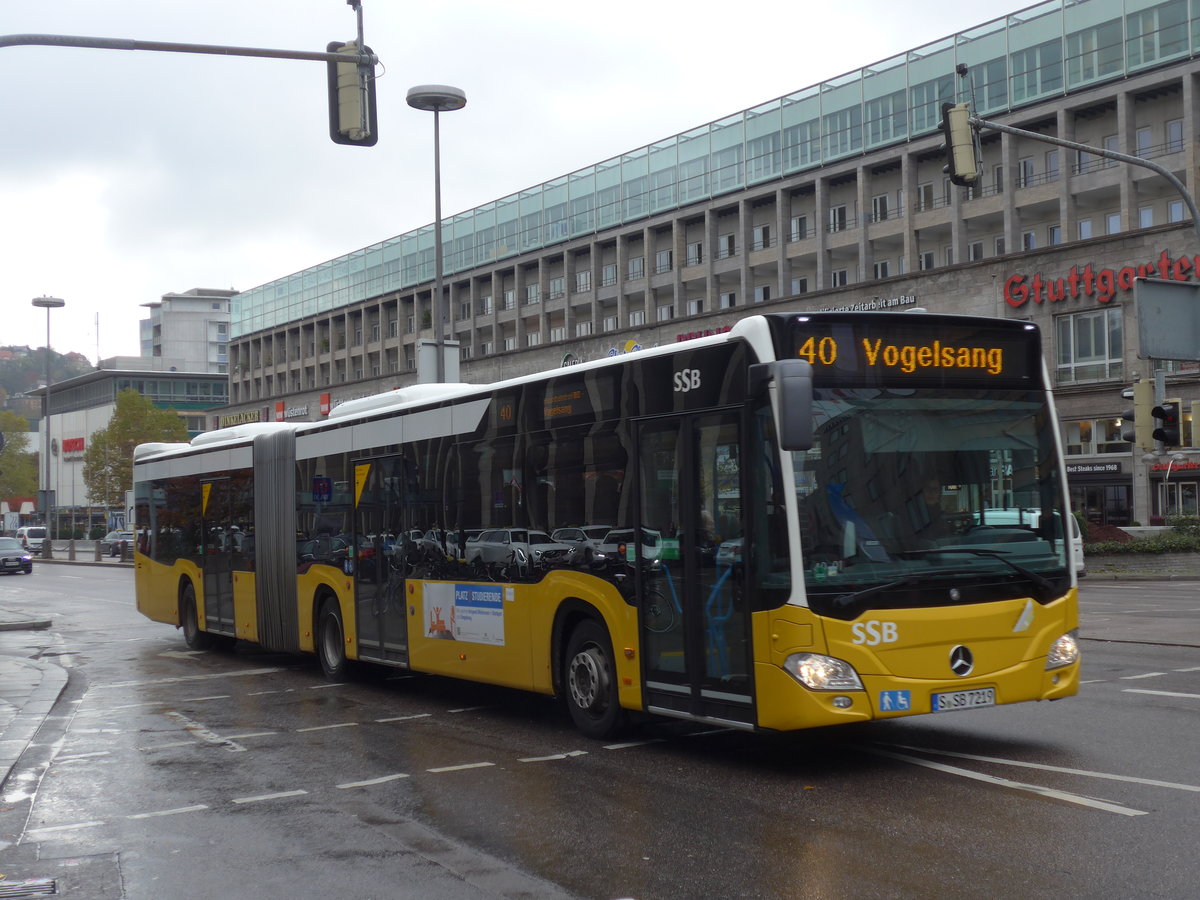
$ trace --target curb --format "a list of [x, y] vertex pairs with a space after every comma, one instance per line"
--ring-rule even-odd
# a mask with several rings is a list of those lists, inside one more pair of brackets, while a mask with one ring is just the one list
[[40, 677], [37, 685], [23, 704], [12, 721], [5, 728], [0, 740], [0, 787], [6, 783], [13, 769], [50, 713], [68, 683], [69, 673], [59, 665], [13, 656], [5, 656], [6, 661], [38, 671]]

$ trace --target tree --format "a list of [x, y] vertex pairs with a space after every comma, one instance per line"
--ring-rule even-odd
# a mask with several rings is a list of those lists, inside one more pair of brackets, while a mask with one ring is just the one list
[[148, 399], [133, 389], [125, 389], [118, 394], [115, 409], [107, 427], [92, 433], [84, 455], [83, 478], [92, 502], [111, 508], [124, 507], [125, 493], [132, 488], [132, 462], [134, 449], [139, 443], [156, 442], [182, 442], [187, 440], [186, 425], [173, 409], [164, 410], [157, 407]]
[[0, 451], [0, 499], [35, 496], [37, 489], [37, 457], [35, 453], [28, 451], [28, 420], [10, 410], [0, 410], [0, 433], [2, 437]]

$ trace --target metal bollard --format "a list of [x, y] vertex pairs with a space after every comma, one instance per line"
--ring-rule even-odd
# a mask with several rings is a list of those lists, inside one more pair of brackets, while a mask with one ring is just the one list
[[76, 555], [75, 539], [71, 538], [68, 542], [68, 561], [75, 561]]

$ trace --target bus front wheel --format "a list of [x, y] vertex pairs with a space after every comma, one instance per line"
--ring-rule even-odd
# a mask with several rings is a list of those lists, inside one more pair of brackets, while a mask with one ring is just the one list
[[184, 585], [180, 602], [180, 618], [186, 645], [193, 650], [203, 650], [210, 649], [213, 645], [213, 636], [199, 629], [198, 616], [194, 585], [189, 581]]
[[336, 600], [328, 598], [321, 607], [317, 624], [317, 651], [321, 666], [326, 678], [333, 681], [340, 680], [346, 676], [348, 664], [345, 651], [345, 635], [340, 609]]
[[626, 721], [625, 711], [619, 705], [616, 673], [609, 637], [604, 627], [594, 620], [589, 619], [580, 623], [572, 632], [566, 648], [564, 683], [566, 688], [565, 698], [572, 720], [582, 734], [595, 739], [607, 739], [619, 733]]

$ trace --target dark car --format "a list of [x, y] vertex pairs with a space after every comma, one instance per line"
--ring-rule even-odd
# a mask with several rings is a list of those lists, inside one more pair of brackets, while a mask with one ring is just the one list
[[29, 551], [25, 549], [17, 539], [12, 537], [0, 537], [0, 571], [7, 573], [23, 572], [30, 575], [32, 571], [32, 558]]
[[132, 548], [134, 537], [134, 532], [130, 530], [115, 530], [110, 532], [101, 540], [101, 553], [105, 556], [120, 556], [128, 548]]

